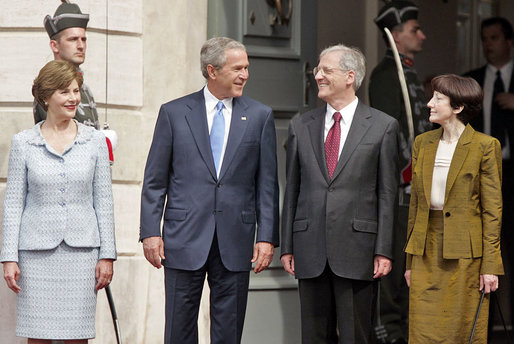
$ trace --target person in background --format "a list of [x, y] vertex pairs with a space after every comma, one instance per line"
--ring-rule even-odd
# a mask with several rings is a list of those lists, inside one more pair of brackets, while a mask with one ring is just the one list
[[18, 305], [16, 335], [28, 338], [28, 344], [51, 343], [51, 340], [62, 340], [66, 343], [85, 344], [88, 338], [95, 338], [96, 292], [110, 284], [113, 273], [113, 262], [116, 258], [112, 191], [108, 152], [104, 134], [73, 119], [81, 99], [80, 90], [83, 78], [75, 66], [66, 61], [54, 60], [43, 66], [34, 82], [32, 92], [39, 105], [45, 110], [48, 117], [31, 128], [14, 135], [11, 146], [4, 206], [0, 260], [3, 264], [4, 278], [9, 288], [17, 294]]
[[[501, 146], [498, 140], [474, 130], [468, 122], [481, 110], [483, 94], [479, 84], [473, 79], [450, 74], [436, 77], [432, 80], [433, 96], [428, 104], [431, 122], [439, 124], [440, 128], [421, 134], [416, 138], [413, 150], [413, 175], [406, 246], [407, 260], [405, 277], [410, 290], [409, 331], [409, 344], [439, 343], [464, 344], [469, 342], [482, 291], [487, 294], [498, 289], [498, 275], [504, 274], [500, 249], [500, 233], [502, 210], [502, 198], [500, 186], [502, 178]], [[480, 311], [473, 342], [487, 344], [487, 331], [489, 299], [487, 295]]]
[[[512, 24], [505, 18], [499, 17], [493, 17], [484, 20], [481, 24], [481, 36], [483, 51], [487, 64], [477, 69], [470, 71], [464, 75], [474, 78], [482, 87], [484, 93], [483, 106], [482, 110], [478, 116], [470, 122], [475, 129], [497, 138], [502, 146], [503, 168], [503, 180], [502, 189], [504, 204], [508, 207], [514, 204], [514, 66], [512, 56], [513, 34]], [[504, 257], [509, 263], [507, 272], [510, 276], [510, 280], [514, 282], [514, 211], [507, 208], [503, 213], [502, 224], [502, 233]], [[510, 288], [510, 304], [511, 314], [514, 315], [514, 288]]]
[[[74, 65], [78, 70], [80, 74], [83, 74], [79, 67], [85, 60], [87, 44], [86, 30], [89, 19], [89, 14], [83, 14], [77, 4], [70, 3], [64, 1], [56, 10], [53, 18], [48, 14], [44, 19], [44, 26], [50, 39], [50, 46], [55, 60], [62, 60], [67, 61]], [[100, 129], [100, 124], [95, 101], [91, 92], [87, 85], [83, 83], [81, 87], [81, 100], [76, 112], [75, 119], [80, 123]], [[46, 119], [46, 112], [42, 106], [35, 99], [33, 110], [35, 124]]]
[[369, 94], [370, 106], [384, 112], [398, 120], [400, 125], [399, 142], [400, 180], [398, 205], [398, 211], [395, 218], [393, 265], [391, 273], [381, 279], [379, 300], [380, 322], [384, 327], [385, 331], [384, 335], [387, 343], [406, 344], [408, 340], [408, 288], [403, 277], [405, 266], [405, 255], [403, 251], [408, 218], [408, 208], [410, 195], [412, 142], [409, 142], [409, 129], [406, 114], [405, 106], [393, 52], [383, 28], [388, 28], [391, 32], [401, 59], [404, 74], [407, 85], [415, 135], [425, 132], [433, 126], [429, 123], [424, 88], [420, 82], [414, 64], [415, 56], [422, 51], [423, 43], [426, 38], [418, 22], [418, 7], [410, 1], [392, 1], [381, 8], [375, 22], [380, 30], [388, 47], [383, 60], [372, 70], [369, 86]]

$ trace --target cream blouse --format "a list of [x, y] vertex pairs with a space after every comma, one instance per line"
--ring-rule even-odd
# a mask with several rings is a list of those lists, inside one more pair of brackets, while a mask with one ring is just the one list
[[430, 209], [437, 210], [441, 210], [443, 209], [448, 172], [458, 140], [451, 143], [447, 143], [441, 140], [440, 139], [435, 158], [432, 182], [430, 204]]

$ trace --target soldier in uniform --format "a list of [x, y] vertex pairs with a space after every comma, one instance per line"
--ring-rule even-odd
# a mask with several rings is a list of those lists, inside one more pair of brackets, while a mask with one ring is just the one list
[[[409, 140], [409, 132], [405, 106], [392, 49], [388, 47], [385, 56], [372, 72], [370, 79], [369, 89], [370, 105], [375, 108], [384, 112], [397, 119], [400, 123], [399, 148], [400, 170], [401, 168], [398, 212], [396, 217], [393, 268], [391, 273], [382, 279], [380, 291], [380, 319], [387, 332], [386, 343], [407, 343], [408, 329], [407, 323], [408, 317], [408, 289], [403, 276], [405, 269], [405, 256], [403, 249], [405, 243], [410, 195], [411, 167], [411, 144]], [[423, 87], [418, 78], [414, 65], [414, 55], [421, 51], [423, 42], [426, 38], [417, 21], [418, 9], [411, 1], [392, 1], [384, 6], [379, 12], [375, 22], [382, 32], [386, 26], [391, 32], [400, 55], [408, 90], [412, 113], [415, 136], [432, 128], [428, 119], [427, 102]], [[389, 45], [387, 38], [384, 33], [385, 44]]]
[[[86, 51], [86, 30], [89, 19], [89, 14], [83, 14], [77, 4], [70, 3], [64, 1], [56, 10], [53, 18], [48, 14], [44, 20], [44, 26], [50, 38], [50, 47], [56, 60], [65, 60], [73, 64], [80, 70], [79, 66], [84, 62]], [[81, 88], [81, 102], [76, 112], [75, 120], [84, 124], [100, 130], [99, 120], [95, 102], [92, 93], [85, 83]], [[39, 122], [46, 119], [46, 113], [38, 103], [34, 102], [33, 112], [35, 123]]]

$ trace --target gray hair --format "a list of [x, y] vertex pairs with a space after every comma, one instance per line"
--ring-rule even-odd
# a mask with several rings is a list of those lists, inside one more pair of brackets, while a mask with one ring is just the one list
[[213, 66], [218, 70], [224, 66], [226, 62], [226, 56], [225, 52], [230, 49], [238, 49], [246, 51], [245, 46], [241, 43], [230, 38], [224, 37], [215, 37], [206, 41], [203, 45], [201, 49], [200, 59], [202, 75], [207, 79], [210, 79], [207, 71], [207, 67], [209, 64]]
[[353, 85], [354, 90], [357, 91], [361, 85], [365, 75], [366, 69], [365, 62], [365, 58], [362, 52], [358, 48], [354, 47], [349, 47], [342, 44], [331, 46], [323, 50], [320, 55], [320, 58], [329, 53], [334, 52], [340, 52], [339, 67], [346, 71], [350, 70], [354, 71], [355, 75], [355, 81]]

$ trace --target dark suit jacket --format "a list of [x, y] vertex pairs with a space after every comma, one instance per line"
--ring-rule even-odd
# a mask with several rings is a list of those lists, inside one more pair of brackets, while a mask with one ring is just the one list
[[[245, 96], [234, 98], [229, 136], [219, 179], [217, 178], [211, 151], [203, 90], [197, 92], [162, 105], [159, 114], [152, 143], [146, 165], [142, 192], [140, 240], [150, 236], [161, 236], [161, 217], [165, 206], [162, 235], [165, 247], [165, 266], [185, 270], [196, 270], [205, 265], [216, 228], [221, 257], [225, 267], [231, 271], [244, 271], [250, 269], [254, 240], [268, 242], [278, 245], [278, 199], [279, 193], [277, 180], [276, 139], [272, 109]], [[259, 230], [255, 238], [256, 223]]]
[[[502, 201], [501, 186], [502, 166], [501, 149], [498, 140], [475, 131], [471, 126], [467, 125], [457, 144], [448, 173], [443, 210], [444, 214], [443, 259], [482, 258], [481, 274], [489, 274], [502, 275], [503, 271], [500, 249], [500, 233], [502, 213]], [[420, 135], [416, 138], [413, 149], [413, 177], [409, 212], [408, 237], [405, 250], [407, 254], [407, 269], [410, 269], [411, 255], [423, 255], [424, 253], [429, 218], [432, 181], [436, 153], [443, 130], [440, 128]]]
[[[465, 76], [470, 77], [476, 80], [482, 87], [484, 86], [485, 74], [487, 65], [471, 71], [465, 74]], [[508, 120], [504, 122], [508, 130], [507, 131], [510, 142], [510, 150], [511, 154], [514, 154], [514, 120]], [[484, 116], [482, 110], [479, 115], [470, 121], [470, 123], [474, 129], [478, 131], [483, 132], [484, 128]], [[506, 92], [510, 93], [514, 93], [514, 70], [513, 68], [510, 84]], [[504, 110], [507, 118], [514, 118], [514, 111], [510, 110]]]
[[360, 280], [373, 280], [373, 258], [377, 254], [392, 258], [393, 223], [398, 183], [398, 121], [384, 113], [366, 106], [359, 101], [351, 127], [332, 179], [329, 179], [324, 150], [324, 122], [326, 107], [319, 108], [296, 117], [290, 124], [287, 152], [287, 181], [282, 219], [282, 254], [293, 254], [295, 261], [295, 276], [300, 279], [317, 277], [322, 273], [328, 260], [331, 270], [338, 276]]

